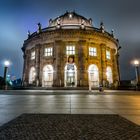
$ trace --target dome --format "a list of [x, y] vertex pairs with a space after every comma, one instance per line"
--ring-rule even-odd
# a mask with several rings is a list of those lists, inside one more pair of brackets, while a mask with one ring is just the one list
[[77, 25], [81, 26], [82, 25], [92, 27], [92, 21], [91, 17], [90, 19], [88, 19], [82, 16], [77, 14], [78, 13], [72, 12], [66, 12], [65, 14], [58, 17], [53, 20], [51, 18], [49, 21], [49, 27], [58, 26], [58, 25], [61, 26], [76, 25], [77, 27]]

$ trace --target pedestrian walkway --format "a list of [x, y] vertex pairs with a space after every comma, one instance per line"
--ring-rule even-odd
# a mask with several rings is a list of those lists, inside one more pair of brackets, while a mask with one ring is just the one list
[[123, 95], [111, 94], [112, 95], [102, 94], [88, 94], [88, 92], [85, 94], [79, 94], [81, 93], [75, 94], [74, 92], [70, 94], [67, 94], [71, 91], [66, 91], [62, 94], [55, 92], [55, 94], [46, 94], [44, 95], [35, 93], [32, 91], [34, 94], [29, 94], [31, 91], [21, 91], [25, 94], [21, 94], [19, 91], [15, 91], [18, 93], [14, 94], [13, 95], [14, 91], [11, 91], [11, 93], [7, 94], [7, 92], [3, 92], [3, 94], [0, 94], [0, 125], [1, 125], [14, 118], [24, 113], [38, 113], [69, 114], [118, 114], [123, 117], [124, 117], [133, 122], [140, 125], [140, 94], [132, 94], [128, 95], [124, 93]]
[[124, 90], [104, 90], [103, 92], [99, 92], [99, 90], [74, 90], [75, 89], [69, 90], [51, 90], [47, 89], [49, 90], [0, 90], [0, 96], [1, 94], [6, 95], [50, 95], [54, 94], [58, 95], [62, 94], [62, 95], [64, 94], [65, 95], [69, 94], [67, 95], [72, 94], [72, 95], [75, 94], [96, 94], [111, 95], [140, 95], [140, 91], [136, 91]]

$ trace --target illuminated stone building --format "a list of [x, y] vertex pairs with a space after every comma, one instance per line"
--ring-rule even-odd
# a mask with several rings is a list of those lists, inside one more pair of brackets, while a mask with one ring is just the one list
[[104, 86], [117, 86], [119, 82], [119, 75], [118, 52], [119, 44], [118, 40], [114, 37], [113, 32], [109, 33], [105, 31], [103, 23], [101, 23], [99, 28], [95, 28], [92, 23], [92, 19], [88, 19], [74, 12], [66, 12], [65, 14], [58, 17], [54, 19], [50, 19], [48, 27], [42, 28], [40, 22], [38, 25], [38, 30], [31, 34], [28, 31], [28, 39], [24, 41], [22, 49], [24, 55], [23, 82], [24, 86], [56, 87], [88, 87], [90, 83], [93, 87], [97, 87], [101, 84]]

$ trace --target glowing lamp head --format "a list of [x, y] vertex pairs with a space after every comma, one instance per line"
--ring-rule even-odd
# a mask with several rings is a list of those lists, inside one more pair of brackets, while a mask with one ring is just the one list
[[69, 17], [70, 18], [72, 18], [72, 14], [70, 12]]
[[10, 64], [10, 63], [7, 59], [4, 63], [4, 64], [7, 68]]
[[135, 60], [134, 63], [135, 66], [138, 66], [139, 65], [139, 61], [137, 60]]

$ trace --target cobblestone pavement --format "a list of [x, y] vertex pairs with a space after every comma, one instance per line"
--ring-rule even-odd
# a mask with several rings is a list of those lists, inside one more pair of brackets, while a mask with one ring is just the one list
[[53, 140], [139, 140], [140, 138], [140, 126], [138, 126], [123, 118], [117, 115], [76, 115], [78, 114], [73, 115], [67, 114], [56, 115], [49, 114], [51, 115], [41, 114], [24, 114], [9, 123], [8, 123], [1, 127], [0, 128], [0, 140]]
[[118, 114], [123, 117], [139, 125], [140, 125], [140, 92], [124, 91], [107, 91], [104, 93], [95, 92], [89, 93], [85, 89], [85, 91], [76, 90], [68, 91], [67, 90], [63, 91], [39, 91], [31, 90], [29, 91], [0, 91], [0, 125], [1, 125], [7, 122], [24, 113], [46, 113], [65, 114]]

